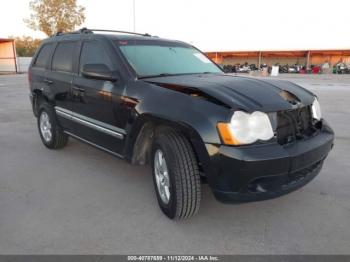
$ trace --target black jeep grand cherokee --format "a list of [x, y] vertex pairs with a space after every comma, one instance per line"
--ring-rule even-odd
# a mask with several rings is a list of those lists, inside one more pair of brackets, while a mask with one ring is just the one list
[[320, 171], [323, 162], [333, 145], [334, 132], [322, 118], [319, 104], [315, 95], [299, 86], [285, 81], [263, 80], [227, 75], [196, 48], [183, 42], [168, 40], [141, 34], [97, 34], [93, 30], [83, 29], [76, 32], [56, 35], [44, 41], [34, 57], [29, 72], [29, 77], [33, 110], [38, 120], [39, 134], [45, 146], [51, 149], [57, 149], [65, 146], [70, 136], [136, 164], [151, 163], [155, 190], [160, 208], [169, 218], [176, 219], [188, 218], [198, 211], [201, 195], [201, 182], [207, 181], [217, 198], [223, 201], [251, 201], [273, 198], [300, 188], [314, 178]]

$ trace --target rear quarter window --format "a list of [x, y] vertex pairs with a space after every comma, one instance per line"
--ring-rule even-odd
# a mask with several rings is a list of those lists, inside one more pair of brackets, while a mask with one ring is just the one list
[[52, 47], [52, 44], [47, 44], [43, 45], [39, 52], [34, 64], [35, 67], [44, 68], [45, 68], [49, 61]]
[[73, 61], [75, 56], [75, 52], [77, 44], [77, 42], [62, 42], [57, 45], [52, 61], [52, 70], [56, 71], [71, 72], [73, 71]]

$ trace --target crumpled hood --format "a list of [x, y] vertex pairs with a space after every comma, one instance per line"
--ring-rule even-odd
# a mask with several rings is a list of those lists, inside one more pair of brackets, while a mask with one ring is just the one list
[[200, 74], [196, 75], [189, 75], [173, 76], [149, 78], [145, 81], [160, 85], [164, 84], [169, 85], [176, 85], [193, 89], [198, 90], [220, 101], [235, 110], [240, 109], [247, 111], [256, 111], [271, 112], [296, 108], [296, 105], [294, 105], [281, 96], [281, 92], [285, 91], [295, 97], [298, 101], [297, 106], [310, 105], [314, 99], [314, 95], [305, 89], [297, 85], [287, 81], [264, 79], [265, 80], [247, 77], [241, 77], [229, 75], [207, 74]]

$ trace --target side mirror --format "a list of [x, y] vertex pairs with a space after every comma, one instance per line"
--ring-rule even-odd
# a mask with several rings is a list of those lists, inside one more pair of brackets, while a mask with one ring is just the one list
[[87, 78], [110, 81], [114, 82], [118, 80], [118, 77], [117, 72], [113, 71], [110, 70], [107, 65], [103, 64], [85, 64], [83, 67], [82, 71], [82, 75]]

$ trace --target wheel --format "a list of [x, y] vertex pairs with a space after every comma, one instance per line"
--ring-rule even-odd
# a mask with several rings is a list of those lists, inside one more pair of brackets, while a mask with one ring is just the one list
[[43, 143], [47, 148], [52, 149], [58, 149], [62, 148], [67, 144], [68, 140], [68, 135], [64, 133], [62, 129], [58, 124], [55, 113], [53, 107], [45, 102], [40, 105], [39, 110], [37, 121], [38, 121], [38, 128], [41, 139]]
[[191, 145], [187, 139], [183, 135], [176, 131], [171, 129], [166, 129], [156, 135], [152, 149], [151, 159], [154, 185], [158, 202], [161, 209], [165, 215], [171, 219], [179, 220], [188, 218], [192, 216], [198, 211], [200, 204], [201, 192], [200, 177], [198, 163]]

